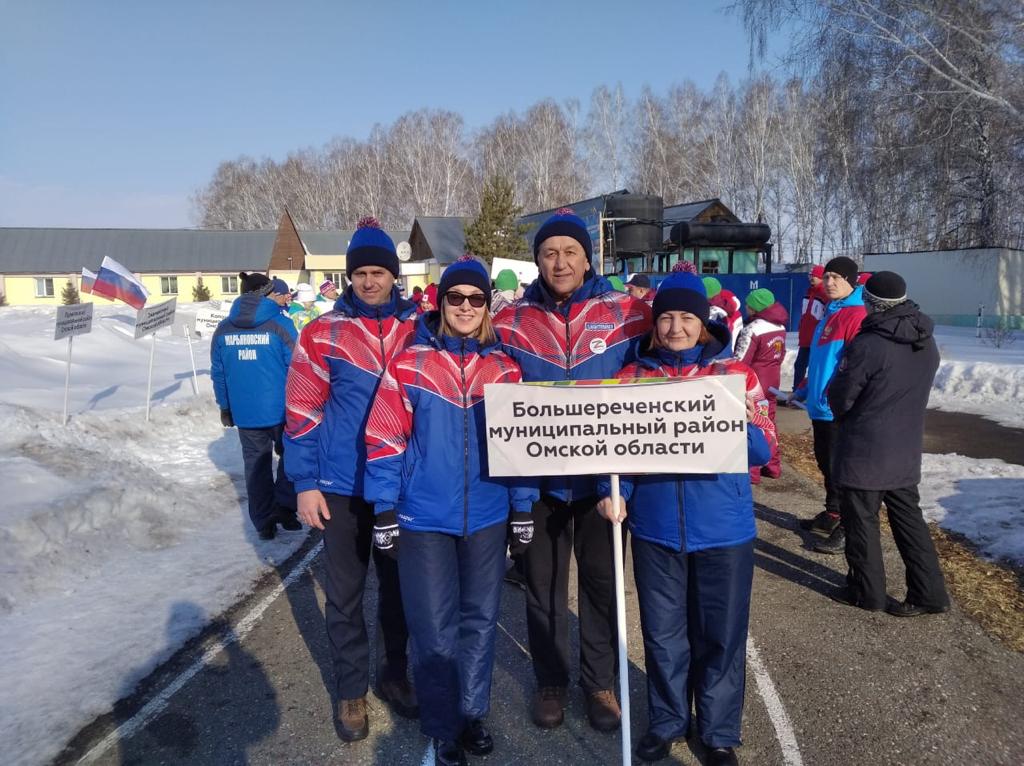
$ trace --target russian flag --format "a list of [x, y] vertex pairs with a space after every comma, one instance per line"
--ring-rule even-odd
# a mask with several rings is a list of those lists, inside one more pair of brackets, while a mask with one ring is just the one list
[[84, 293], [89, 294], [93, 293], [93, 289], [96, 278], [96, 274], [89, 270], [83, 267], [81, 277], [81, 292]]
[[137, 310], [141, 310], [144, 306], [149, 294], [143, 283], [139, 280], [126, 268], [112, 258], [105, 256], [93, 283], [92, 288], [93, 293], [106, 297], [123, 301]]

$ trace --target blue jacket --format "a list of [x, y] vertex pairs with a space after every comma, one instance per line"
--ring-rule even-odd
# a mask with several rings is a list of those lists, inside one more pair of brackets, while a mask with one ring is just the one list
[[[608, 280], [590, 271], [582, 286], [560, 307], [539, 278], [526, 289], [521, 301], [500, 311], [494, 318], [494, 327], [502, 343], [502, 349], [520, 365], [524, 381], [590, 380], [612, 378], [624, 364], [633, 359], [639, 338], [651, 329], [651, 307], [646, 303], [614, 290]], [[550, 477], [542, 481], [542, 491], [566, 502], [592, 497], [597, 493], [594, 477]]]
[[437, 335], [438, 312], [432, 311], [420, 318], [415, 344], [394, 358], [378, 389], [366, 430], [367, 463], [363, 494], [379, 513], [396, 508], [399, 525], [408, 529], [466, 535], [508, 520], [510, 510], [529, 512], [539, 493], [530, 480], [491, 479], [487, 472], [487, 437], [484, 408], [484, 385], [491, 383], [518, 383], [522, 377], [518, 365], [498, 349], [497, 342], [482, 346], [477, 340]]
[[256, 293], [245, 293], [233, 302], [228, 317], [220, 322], [211, 340], [211, 377], [218, 406], [223, 410], [230, 410], [236, 426], [243, 428], [264, 428], [279, 425], [285, 421], [285, 382], [297, 336], [294, 325], [275, 302]]
[[838, 367], [845, 347], [858, 333], [866, 312], [862, 297], [862, 287], [858, 286], [845, 298], [831, 302], [826, 306], [824, 314], [816, 326], [811, 344], [807, 375], [803, 384], [794, 392], [797, 399], [805, 401], [808, 414], [812, 420], [832, 421], [833, 417], [828, 400], [828, 387]]
[[362, 496], [366, 453], [364, 434], [369, 411], [381, 377], [390, 361], [413, 341], [416, 311], [415, 305], [398, 297], [394, 288], [389, 302], [380, 306], [369, 306], [356, 298], [350, 286], [336, 302], [334, 310], [315, 319], [303, 328], [288, 378], [286, 391], [285, 470], [298, 492], [314, 489], [346, 496]]
[[[756, 534], [749, 472], [733, 474], [658, 474], [621, 477], [620, 491], [627, 504], [629, 530], [638, 538], [680, 551], [692, 552], [710, 548], [735, 546], [754, 538]], [[619, 373], [618, 378], [675, 377], [743, 373], [746, 377], [747, 399], [755, 403], [757, 413], [747, 427], [748, 463], [761, 466], [769, 461], [776, 436], [774, 426], [767, 416], [767, 402], [756, 375], [750, 367], [735, 359], [716, 359], [729, 332], [721, 324], [711, 323], [712, 341], [688, 351], [677, 353], [662, 349], [646, 351], [636, 363], [628, 365]], [[606, 478], [600, 482], [601, 496], [610, 495], [610, 481]]]

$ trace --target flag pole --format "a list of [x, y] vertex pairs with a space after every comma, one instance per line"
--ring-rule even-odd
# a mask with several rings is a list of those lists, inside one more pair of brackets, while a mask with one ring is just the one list
[[66, 426], [69, 419], [69, 399], [72, 347], [73, 335], [68, 337], [65, 386], [63, 414], [62, 425]]
[[194, 393], [195, 397], [199, 395], [198, 386], [197, 373], [192, 343], [191, 334], [187, 321], [186, 321], [183, 326], [184, 331], [188, 345], [189, 354], [191, 363]]
[[156, 341], [156, 332], [152, 332], [152, 340], [149, 361], [149, 365], [147, 385], [146, 408], [146, 422], [150, 422], [151, 418], [151, 400], [152, 380]]
[[[616, 596], [616, 608], [618, 643], [619, 684], [620, 688], [622, 763], [626, 766], [632, 763], [631, 743], [628, 649], [626, 626], [624, 568], [622, 522], [614, 522], [613, 527], [613, 550]], [[611, 501], [614, 514], [618, 514], [620, 503], [620, 480], [618, 474], [611, 474]]]

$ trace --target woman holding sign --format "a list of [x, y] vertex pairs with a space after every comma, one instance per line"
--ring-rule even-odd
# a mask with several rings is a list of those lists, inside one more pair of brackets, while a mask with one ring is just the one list
[[375, 507], [374, 544], [384, 552], [398, 557], [403, 602], [413, 648], [413, 669], [419, 698], [421, 731], [433, 739], [436, 764], [466, 764], [465, 752], [486, 756], [494, 747], [483, 721], [488, 712], [496, 627], [508, 544], [514, 553], [523, 551], [533, 537], [532, 506], [539, 492], [487, 477], [484, 384], [520, 382], [520, 367], [499, 349], [488, 311], [491, 293], [490, 280], [483, 265], [469, 255], [446, 268], [438, 292], [441, 309], [427, 313], [419, 320], [416, 343], [395, 358], [382, 380], [366, 428], [367, 457], [365, 496]]
[[[606, 484], [597, 510], [612, 522], [627, 518], [632, 535], [634, 567], [645, 650], [650, 724], [636, 751], [645, 762], [667, 758], [674, 740], [685, 738], [690, 724], [691, 696], [696, 706], [696, 731], [709, 751], [708, 764], [737, 764], [733, 748], [739, 745], [745, 681], [745, 654], [753, 565], [754, 518], [749, 473], [729, 474], [684, 474], [623, 477], [621, 484], [622, 507], [613, 510]], [[767, 400], [752, 369], [735, 359], [715, 359], [729, 347], [729, 332], [723, 324], [709, 321], [709, 304], [702, 281], [694, 274], [677, 270], [661, 284], [653, 304], [654, 330], [642, 342], [640, 359], [619, 371], [618, 378], [673, 378], [736, 373], [746, 377], [748, 463], [759, 466], [769, 460], [776, 430], [767, 415]]]

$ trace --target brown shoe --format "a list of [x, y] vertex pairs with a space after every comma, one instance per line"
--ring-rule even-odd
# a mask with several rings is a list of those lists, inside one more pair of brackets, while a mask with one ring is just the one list
[[419, 718], [419, 707], [415, 690], [406, 678], [399, 679], [385, 679], [378, 684], [377, 695], [384, 701], [399, 715], [405, 718], [414, 719]]
[[567, 704], [567, 691], [565, 687], [541, 687], [535, 694], [532, 714], [535, 725], [541, 728], [549, 729], [559, 727], [564, 721], [564, 709]]
[[368, 735], [369, 730], [366, 698], [340, 700], [338, 704], [338, 712], [335, 721], [336, 733], [341, 740], [349, 742], [365, 739]]
[[585, 702], [586, 713], [592, 728], [602, 732], [609, 732], [618, 729], [621, 723], [621, 711], [614, 692], [610, 690], [599, 690], [588, 695]]

